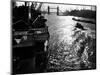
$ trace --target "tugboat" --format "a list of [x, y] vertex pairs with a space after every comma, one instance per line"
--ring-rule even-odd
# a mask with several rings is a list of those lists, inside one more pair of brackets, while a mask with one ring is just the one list
[[13, 2], [12, 11], [13, 9], [12, 15], [13, 13], [12, 26], [12, 55], [12, 73], [15, 74], [33, 73], [36, 73], [45, 72], [46, 70], [47, 56], [48, 44], [47, 44], [49, 39], [49, 35], [48, 28], [45, 23], [47, 21], [42, 14], [40, 8], [41, 10], [41, 7], [43, 3], [40, 3], [37, 9], [35, 9], [36, 5], [36, 2], [35, 4], [31, 2], [31, 6], [29, 2], [25, 2], [24, 5], [18, 7], [14, 5], [17, 2]]

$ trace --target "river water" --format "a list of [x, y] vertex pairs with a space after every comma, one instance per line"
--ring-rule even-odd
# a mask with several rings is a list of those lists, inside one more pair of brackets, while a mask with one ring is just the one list
[[[48, 71], [66, 71], [70, 70], [87, 69], [92, 69], [95, 67], [95, 55], [96, 49], [95, 51], [96, 44], [95, 46], [96, 39], [95, 41], [96, 37], [96, 25], [94, 24], [89, 23], [79, 22], [82, 26], [84, 26], [85, 29], [87, 29], [87, 30], [83, 30], [79, 29], [80, 28], [75, 29], [75, 26], [78, 21], [75, 21], [71, 19], [76, 17], [72, 16], [58, 16], [53, 14], [51, 15], [45, 15], [45, 17], [47, 20], [46, 24], [47, 24], [49, 30], [50, 36], [49, 43], [49, 47], [48, 51], [49, 53], [48, 57], [49, 55], [48, 68], [47, 66]], [[92, 58], [94, 61], [91, 61]]]

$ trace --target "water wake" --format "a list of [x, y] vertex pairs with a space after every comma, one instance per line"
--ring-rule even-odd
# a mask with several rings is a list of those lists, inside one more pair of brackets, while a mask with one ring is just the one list
[[59, 29], [55, 30], [52, 34], [49, 41], [49, 56], [48, 69], [47, 67], [48, 71], [66, 71], [71, 70], [86, 69], [90, 69], [95, 67], [94, 64], [95, 66], [95, 61], [92, 61], [93, 59], [95, 60], [95, 51], [96, 53], [95, 48], [96, 47], [95, 44], [96, 40], [95, 39], [95, 34], [92, 33], [92, 30], [86, 30], [86, 31], [78, 29], [76, 30], [74, 30], [75, 27], [71, 25], [67, 26], [69, 25], [65, 26], [59, 27]]

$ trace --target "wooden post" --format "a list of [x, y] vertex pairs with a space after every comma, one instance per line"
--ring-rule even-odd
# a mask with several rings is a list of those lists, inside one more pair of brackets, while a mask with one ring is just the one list
[[59, 15], [59, 7], [57, 7], [57, 15]]
[[50, 7], [48, 5], [48, 14], [50, 14]]

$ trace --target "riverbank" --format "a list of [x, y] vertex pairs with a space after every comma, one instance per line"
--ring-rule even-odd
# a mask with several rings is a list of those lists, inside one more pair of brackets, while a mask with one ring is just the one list
[[67, 11], [67, 10], [63, 13], [64, 17], [65, 15], [68, 16], [66, 15], [72, 16], [81, 17], [85, 18], [96, 19], [96, 11], [86, 10], [77, 10]]

